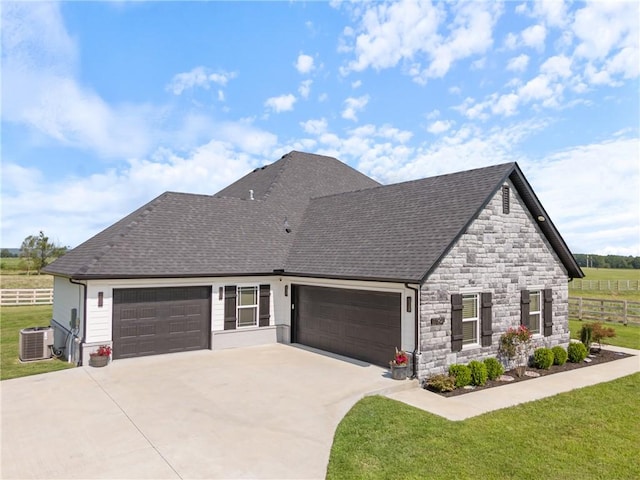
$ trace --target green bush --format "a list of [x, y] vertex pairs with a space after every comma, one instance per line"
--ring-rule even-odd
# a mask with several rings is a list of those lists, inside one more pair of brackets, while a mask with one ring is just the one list
[[429, 378], [426, 383], [426, 386], [431, 389], [438, 392], [446, 392], [453, 391], [456, 387], [456, 378], [452, 376], [441, 374], [435, 375]]
[[449, 375], [455, 377], [455, 383], [456, 387], [463, 387], [471, 384], [471, 371], [467, 365], [458, 364], [454, 364], [449, 367]]
[[588, 353], [586, 346], [582, 343], [570, 343], [568, 347], [568, 360], [573, 363], [579, 363], [583, 361], [587, 357]]
[[592, 341], [592, 337], [593, 333], [592, 324], [584, 324], [581, 329], [580, 332], [580, 339], [588, 351], [589, 351]]
[[483, 361], [486, 367], [489, 380], [494, 380], [501, 376], [504, 372], [504, 367], [497, 359], [492, 357], [493, 358], [488, 358]]
[[533, 363], [536, 368], [543, 369], [549, 369], [553, 365], [554, 361], [554, 354], [551, 349], [543, 347], [534, 350]]
[[566, 363], [568, 355], [566, 350], [561, 346], [556, 346], [551, 349], [554, 355], [554, 364], [557, 365], [563, 365]]
[[471, 377], [471, 384], [478, 386], [484, 386], [488, 378], [487, 368], [484, 363], [476, 360], [474, 360], [469, 363], [468, 368], [469, 366]]

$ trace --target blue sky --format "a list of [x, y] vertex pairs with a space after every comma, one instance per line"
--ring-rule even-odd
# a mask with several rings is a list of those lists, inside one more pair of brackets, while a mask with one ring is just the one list
[[639, 4], [635, 2], [440, 3], [402, 2], [257, 2], [110, 2], [2, 3], [2, 247], [19, 247], [24, 238], [41, 230], [60, 243], [74, 247], [166, 190], [212, 194], [258, 166], [273, 162], [292, 149], [334, 156], [382, 182], [390, 183], [516, 160], [574, 253], [640, 255]]

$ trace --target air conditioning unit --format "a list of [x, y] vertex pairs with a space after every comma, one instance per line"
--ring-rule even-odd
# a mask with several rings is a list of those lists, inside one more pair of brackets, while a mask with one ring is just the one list
[[31, 361], [51, 358], [51, 347], [54, 342], [54, 337], [53, 328], [49, 327], [29, 327], [21, 330], [19, 338], [19, 357], [21, 361]]

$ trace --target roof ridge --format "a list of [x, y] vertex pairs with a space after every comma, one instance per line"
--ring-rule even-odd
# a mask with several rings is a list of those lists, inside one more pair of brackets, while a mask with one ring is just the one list
[[419, 183], [417, 182], [431, 181], [440, 178], [469, 173], [476, 173], [481, 170], [492, 168], [505, 167], [508, 165], [512, 167], [516, 166], [517, 162], [507, 162], [499, 164], [491, 165], [468, 170], [464, 170], [426, 177], [411, 180], [407, 180], [395, 183], [385, 184], [381, 184], [377, 186], [350, 191], [331, 194], [312, 198], [316, 199], [321, 198], [327, 198], [337, 196], [353, 194], [365, 191], [371, 191], [379, 189], [394, 187], [399, 187], [405, 185]]
[[[115, 246], [123, 239], [133, 231], [136, 227], [143, 222], [138, 219], [144, 220], [168, 195], [180, 192], [165, 192], [160, 195], [127, 216], [122, 221], [132, 217], [130, 221], [125, 224], [120, 231], [114, 233], [96, 255], [93, 256], [89, 262], [78, 269], [76, 273], [85, 273], [111, 250]], [[183, 195], [190, 195], [186, 193]]]
[[269, 166], [273, 167], [273, 166], [282, 161], [282, 165], [277, 172], [277, 174], [274, 179], [269, 186], [269, 188], [265, 191], [264, 195], [264, 199], [267, 200], [275, 186], [278, 182], [279, 178], [281, 177], [283, 173], [289, 165], [291, 160], [290, 155], [295, 151], [293, 151], [283, 155], [280, 159], [273, 163], [268, 165], [263, 166], [262, 168], [265, 168]]

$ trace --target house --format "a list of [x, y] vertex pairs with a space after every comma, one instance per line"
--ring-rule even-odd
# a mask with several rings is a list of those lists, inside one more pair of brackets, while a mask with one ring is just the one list
[[70, 361], [86, 364], [90, 353], [105, 343], [113, 346], [113, 359], [204, 349], [214, 350], [277, 342], [303, 344], [386, 367], [397, 346], [412, 354], [415, 374], [421, 379], [444, 370], [448, 365], [496, 355], [500, 336], [508, 327], [525, 324], [533, 331], [536, 345], [568, 344], [568, 281], [583, 274], [516, 162], [384, 186], [333, 158], [293, 151], [272, 164], [257, 169], [213, 196], [166, 192], [55, 261], [45, 271], [55, 276], [53, 319], [57, 348], [64, 346]]

